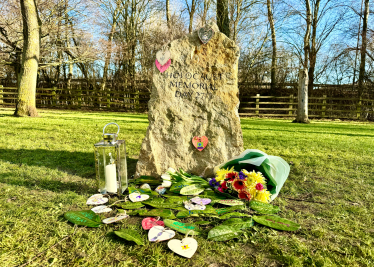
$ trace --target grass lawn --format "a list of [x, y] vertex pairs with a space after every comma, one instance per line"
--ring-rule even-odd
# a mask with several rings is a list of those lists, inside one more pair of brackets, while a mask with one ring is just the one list
[[[121, 113], [97, 113], [49, 110], [39, 110], [40, 118], [16, 118], [12, 116], [13, 110], [2, 108], [0, 115], [0, 266], [16, 266], [25, 263], [42, 251], [49, 250], [27, 266], [213, 266], [374, 266], [374, 123], [314, 121], [307, 125], [294, 124], [287, 120], [247, 118], [241, 120], [245, 147], [259, 149], [271, 155], [281, 156], [288, 162], [293, 162], [290, 175], [274, 204], [281, 207], [280, 216], [298, 222], [303, 227], [296, 232], [283, 232], [260, 226], [255, 226], [238, 239], [226, 242], [211, 242], [202, 237], [196, 237], [199, 247], [192, 259], [186, 259], [175, 255], [167, 248], [167, 242], [155, 243], [139, 246], [116, 237], [112, 231], [127, 228], [138, 230], [145, 239], [147, 233], [140, 226], [141, 218], [133, 217], [113, 225], [106, 225], [99, 228], [89, 228], [79, 227], [73, 235], [52, 248], [48, 248], [74, 231], [74, 226], [66, 221], [63, 216], [66, 211], [87, 209], [86, 199], [96, 192], [93, 145], [100, 140], [103, 126], [109, 122], [116, 122], [121, 126], [120, 139], [126, 139], [130, 176], [134, 173], [140, 147], [148, 125], [147, 116]], [[176, 238], [182, 239], [182, 235], [177, 233]]]

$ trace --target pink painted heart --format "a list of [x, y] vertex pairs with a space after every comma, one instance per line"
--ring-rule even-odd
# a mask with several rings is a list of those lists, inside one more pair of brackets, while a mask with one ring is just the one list
[[165, 65], [161, 65], [156, 58], [155, 62], [156, 66], [161, 73], [162, 73], [168, 69], [171, 64], [171, 59], [169, 59]]
[[164, 226], [164, 222], [162, 221], [158, 221], [154, 218], [149, 217], [142, 219], [142, 226], [144, 230], [148, 230], [155, 226]]
[[197, 150], [201, 151], [207, 146], [208, 142], [208, 138], [205, 136], [200, 137], [196, 136], [194, 136], [192, 140], [192, 142], [196, 149], [199, 149]]

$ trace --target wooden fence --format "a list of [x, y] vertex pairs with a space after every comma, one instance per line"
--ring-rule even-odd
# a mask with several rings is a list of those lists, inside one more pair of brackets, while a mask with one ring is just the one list
[[[70, 90], [54, 88], [38, 88], [36, 92], [36, 102], [37, 108], [72, 109], [106, 110], [115, 111], [147, 112], [148, 108], [147, 104], [150, 96], [150, 92], [124, 92], [105, 90], [106, 91], [83, 90], [79, 88], [74, 90]], [[374, 99], [364, 99], [337, 97], [328, 97], [324, 94], [323, 97], [309, 97], [309, 118], [316, 118], [362, 119], [367, 119], [374, 120]], [[262, 96], [258, 94], [255, 96], [242, 96], [239, 111], [240, 116], [292, 117], [296, 117], [297, 105], [297, 96], [292, 94], [288, 96]], [[14, 87], [4, 87], [0, 86], [0, 106], [15, 107], [17, 95], [17, 89]]]
[[[374, 100], [372, 99], [343, 98], [335, 97], [328, 97], [324, 94], [323, 97], [309, 97], [308, 106], [309, 118], [328, 118], [351, 119], [372, 119], [374, 115]], [[239, 108], [239, 114], [242, 116], [258, 116], [281, 117], [296, 117], [298, 101], [297, 96], [293, 95], [279, 97], [269, 96], [262, 96], [259, 94], [255, 95], [257, 96], [243, 97]]]
[[[143, 112], [147, 111], [147, 104], [151, 93], [138, 91], [134, 92], [101, 90], [100, 91], [96, 90], [83, 89], [79, 88], [73, 90], [61, 89], [56, 87], [52, 88], [36, 88], [36, 104], [37, 108], [86, 109], [99, 110], [124, 111]], [[0, 86], [0, 105], [11, 107], [15, 107], [17, 96], [17, 88], [13, 87], [4, 87]]]

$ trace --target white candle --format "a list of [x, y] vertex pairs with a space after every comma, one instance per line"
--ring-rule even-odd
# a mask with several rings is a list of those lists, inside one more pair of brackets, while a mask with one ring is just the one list
[[110, 164], [106, 166], [105, 167], [105, 183], [106, 191], [110, 193], [117, 193], [117, 189], [116, 170], [116, 165], [114, 164]]

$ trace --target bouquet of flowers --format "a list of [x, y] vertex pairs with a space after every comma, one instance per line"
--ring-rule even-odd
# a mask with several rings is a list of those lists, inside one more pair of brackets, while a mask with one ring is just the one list
[[234, 171], [234, 167], [230, 168], [224, 169], [219, 169], [216, 173], [216, 177], [211, 179], [209, 182], [210, 185], [219, 191], [224, 193], [228, 193], [232, 195], [237, 195], [238, 198], [248, 200], [248, 201], [255, 200], [265, 203], [269, 203], [271, 194], [267, 189], [266, 180], [262, 173], [254, 171], [250, 172], [244, 169], [238, 172]]

